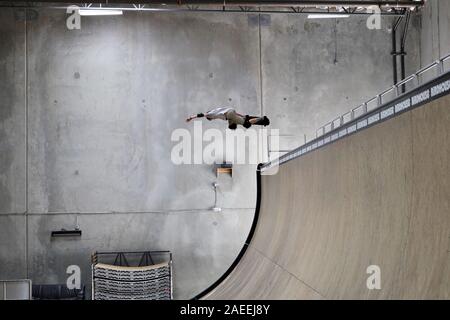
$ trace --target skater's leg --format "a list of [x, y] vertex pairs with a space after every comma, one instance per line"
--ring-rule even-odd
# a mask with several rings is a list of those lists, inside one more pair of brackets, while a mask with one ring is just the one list
[[247, 129], [250, 128], [252, 124], [251, 125], [250, 119], [251, 119], [249, 115], [247, 115], [246, 114], [245, 119], [243, 126]]
[[265, 116], [261, 117], [252, 117], [249, 121], [251, 125], [259, 125], [268, 126], [270, 124], [270, 120]]
[[251, 124], [255, 124], [263, 119], [262, 117], [250, 117], [249, 120]]

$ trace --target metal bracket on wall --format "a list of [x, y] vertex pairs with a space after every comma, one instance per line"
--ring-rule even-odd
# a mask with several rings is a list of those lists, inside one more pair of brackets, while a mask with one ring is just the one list
[[78, 229], [72, 230], [68, 230], [62, 229], [60, 230], [51, 232], [51, 237], [81, 237], [82, 235], [82, 231]]

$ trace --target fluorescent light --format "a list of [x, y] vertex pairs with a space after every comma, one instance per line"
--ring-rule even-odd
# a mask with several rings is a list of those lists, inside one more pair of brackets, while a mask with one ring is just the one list
[[79, 9], [79, 12], [80, 16], [96, 16], [115, 15], [122, 15], [124, 11], [120, 10], [110, 9]]
[[344, 14], [309, 14], [308, 17], [308, 19], [319, 19], [336, 18], [348, 18], [351, 16]]

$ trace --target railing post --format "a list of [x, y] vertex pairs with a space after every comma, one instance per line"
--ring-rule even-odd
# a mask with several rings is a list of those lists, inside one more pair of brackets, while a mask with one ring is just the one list
[[316, 130], [316, 138], [320, 137], [319, 136], [319, 131], [322, 129], [320, 128]]
[[438, 76], [442, 75], [444, 72], [444, 60], [441, 60], [437, 61], [438, 69], [437, 67]]
[[367, 103], [366, 101], [363, 105], [363, 114], [366, 114], [367, 112]]
[[394, 91], [395, 97], [398, 97], [399, 96], [398, 87], [399, 86], [395, 85], [392, 87]]
[[415, 73], [414, 76], [415, 77], [417, 86], [420, 86], [421, 84], [420, 75], [417, 73]]

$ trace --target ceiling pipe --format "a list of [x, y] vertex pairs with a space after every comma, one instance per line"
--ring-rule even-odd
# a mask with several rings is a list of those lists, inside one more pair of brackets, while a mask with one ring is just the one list
[[0, 7], [31, 9], [37, 8], [66, 10], [70, 6], [75, 5], [83, 9], [83, 12], [102, 10], [115, 9], [123, 11], [166, 12], [186, 12], [219, 13], [223, 12], [232, 13], [247, 13], [252, 12], [256, 13], [283, 14], [319, 14], [364, 16], [373, 14], [367, 7], [375, 6], [379, 7], [381, 16], [404, 16], [408, 12], [418, 10], [425, 5], [425, 1], [413, 0], [357, 1], [323, 1], [301, 0], [297, 1], [281, 0], [277, 1], [271, 0], [148, 0], [144, 1], [140, 0], [133, 0], [129, 1], [125, 0], [91, 0], [88, 2], [70, 2], [66, 0], [18, 1], [8, 1], [0, 0]]
[[395, 86], [398, 82], [398, 73], [397, 58], [398, 54], [397, 49], [397, 30], [399, 26], [403, 19], [403, 17], [399, 17], [395, 22], [392, 29], [392, 54], [391, 52], [393, 59], [393, 81]]
[[[407, 37], [409, 25], [410, 23], [411, 14], [409, 11], [406, 15], [405, 25], [403, 31], [403, 33], [401, 39], [401, 53], [400, 51], [401, 57], [401, 80], [404, 80], [406, 77], [406, 68], [405, 63], [406, 65], [405, 58], [406, 54], [407, 54], [405, 50]], [[406, 84], [402, 84], [402, 93], [406, 93]]]

